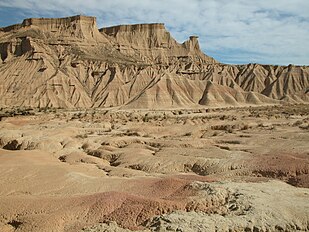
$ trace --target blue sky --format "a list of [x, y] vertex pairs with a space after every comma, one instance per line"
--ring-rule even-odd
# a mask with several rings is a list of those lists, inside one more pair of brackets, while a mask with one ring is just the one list
[[24, 18], [37, 17], [62, 17], [80, 14], [96, 16], [98, 25], [100, 27], [122, 24], [143, 23], [163, 22], [174, 38], [179, 42], [183, 42], [191, 35], [198, 35], [201, 47], [204, 52], [221, 62], [237, 64], [246, 63], [278, 64], [285, 65], [290, 64], [309, 65], [309, 0], [303, 0], [87, 0], [77, 0], [73, 1], [61, 0], [0, 0], [0, 27], [20, 23]]

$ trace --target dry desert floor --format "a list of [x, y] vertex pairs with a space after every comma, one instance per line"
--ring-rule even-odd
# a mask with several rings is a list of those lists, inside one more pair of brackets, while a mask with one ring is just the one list
[[281, 105], [271, 106], [206, 109], [141, 110], [97, 109], [74, 111], [59, 109], [32, 110], [2, 109], [0, 127], [0, 231], [138, 231], [309, 231], [309, 105]]

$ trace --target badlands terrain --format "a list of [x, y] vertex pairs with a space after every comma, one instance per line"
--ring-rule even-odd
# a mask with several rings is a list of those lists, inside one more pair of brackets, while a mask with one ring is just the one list
[[244, 65], [232, 65], [222, 64], [201, 52], [197, 36], [191, 36], [187, 41], [180, 43], [173, 39], [162, 23], [149, 24], [123, 25], [98, 29], [94, 17], [74, 16], [69, 18], [47, 19], [26, 19], [21, 23], [0, 29], [0, 231], [85, 231], [89, 232], [114, 231], [309, 231], [309, 66], [281, 66], [252, 64]]

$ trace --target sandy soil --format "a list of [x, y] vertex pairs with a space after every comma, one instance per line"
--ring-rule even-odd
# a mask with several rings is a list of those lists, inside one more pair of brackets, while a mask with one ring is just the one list
[[123, 110], [119, 109], [76, 111], [58, 110], [43, 112], [34, 111], [35, 115], [8, 117], [3, 117], [0, 124], [0, 231], [124, 231], [133, 230], [156, 231], [256, 231], [309, 231], [309, 109], [308, 105], [266, 106], [265, 107], [151, 111], [145, 110]]

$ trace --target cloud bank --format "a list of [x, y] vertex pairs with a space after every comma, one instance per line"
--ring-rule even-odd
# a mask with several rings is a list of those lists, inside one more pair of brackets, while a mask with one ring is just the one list
[[1, 26], [17, 23], [23, 18], [36, 17], [58, 17], [81, 14], [96, 16], [100, 27], [121, 24], [163, 22], [176, 40], [182, 42], [192, 35], [199, 35], [201, 47], [205, 53], [224, 63], [245, 63], [292, 64], [309, 65], [309, 0], [303, 0], [204, 0], [90, 0], [86, 1], [82, 0], [69, 1], [61, 0], [1, 0], [0, 7], [1, 18], [0, 22]]

